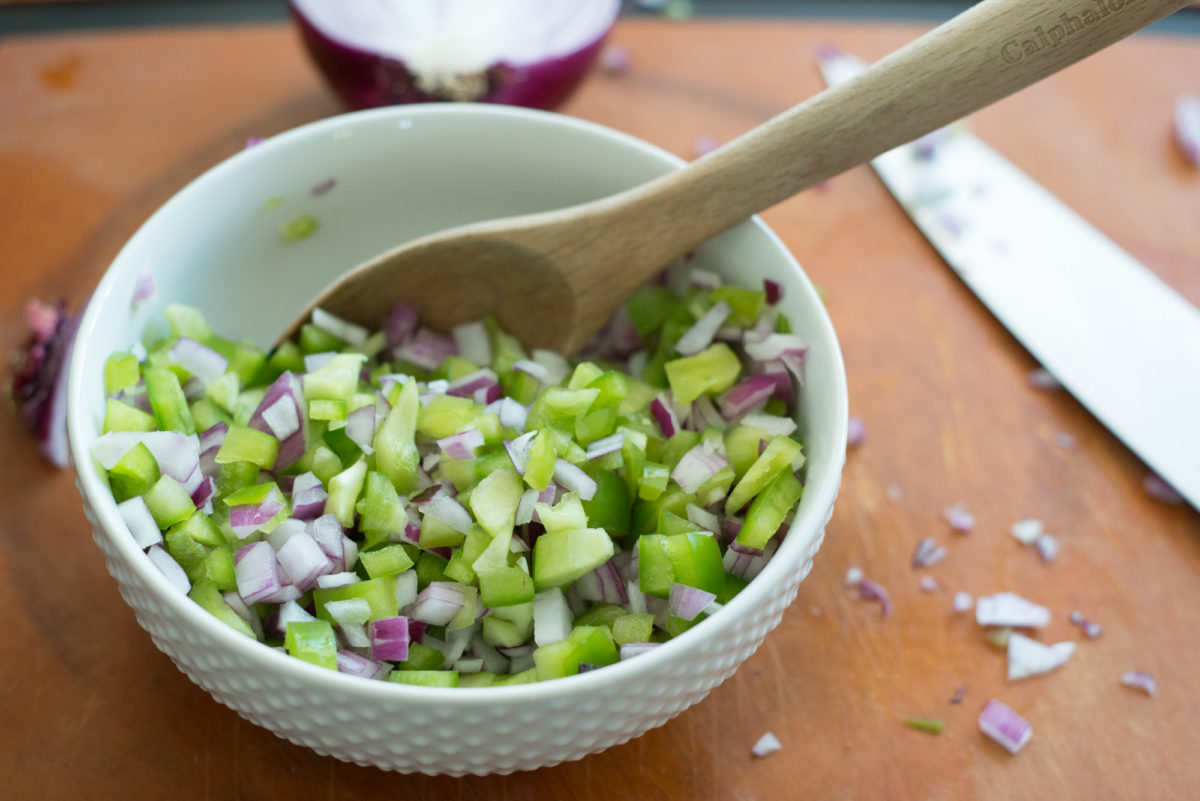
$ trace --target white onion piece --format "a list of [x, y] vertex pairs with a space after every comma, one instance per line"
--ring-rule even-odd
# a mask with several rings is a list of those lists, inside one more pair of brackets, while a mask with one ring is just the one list
[[752, 748], [752, 752], [755, 757], [761, 758], [778, 751], [782, 749], [782, 745], [776, 736], [771, 732], [765, 732]]
[[512, 440], [504, 441], [503, 445], [517, 473], [523, 476], [531, 456], [531, 446], [533, 440], [539, 433], [535, 430], [524, 434]]
[[312, 587], [318, 576], [333, 572], [334, 565], [314, 538], [302, 529], [288, 539], [277, 552], [276, 557], [281, 567], [288, 573], [296, 587], [303, 592]]
[[565, 357], [556, 351], [545, 349], [534, 349], [531, 354], [532, 361], [547, 371], [550, 384], [559, 384], [571, 373], [571, 366]]
[[136, 544], [143, 550], [153, 545], [161, 544], [163, 540], [161, 532], [142, 496], [135, 496], [117, 505], [117, 509], [130, 531]]
[[215, 380], [225, 373], [228, 366], [228, 360], [216, 351], [197, 341], [185, 336], [180, 336], [170, 348], [169, 355], [172, 362], [182, 368], [205, 385]]
[[316, 372], [330, 363], [337, 354], [335, 350], [303, 355], [303, 361], [306, 373]]
[[277, 553], [295, 535], [301, 533], [307, 534], [307, 525], [304, 521], [294, 518], [287, 518], [281, 522], [267, 535], [266, 539]]
[[486, 365], [492, 363], [492, 354], [489, 336], [485, 325], [481, 320], [458, 325], [453, 328], [451, 333], [456, 345], [459, 355], [478, 365]]
[[356, 583], [360, 580], [356, 573], [350, 572], [339, 572], [318, 577], [316, 586], [322, 589], [326, 589], [338, 587]]
[[589, 443], [586, 449], [586, 457], [589, 461], [609, 454], [621, 450], [624, 444], [625, 434], [621, 432], [616, 433]]
[[395, 594], [398, 604], [398, 608], [403, 610], [415, 602], [418, 594], [418, 577], [415, 570], [407, 570], [395, 576], [394, 582], [395, 588]]
[[988, 703], [978, 718], [978, 725], [983, 733], [1014, 755], [1030, 740], [1032, 733], [1032, 727], [1026, 720], [1002, 702], [992, 699]]
[[451, 582], [439, 582], [435, 581], [426, 586], [418, 595], [409, 613], [412, 618], [435, 626], [445, 626], [465, 604], [465, 597], [462, 585]]
[[743, 425], [759, 429], [773, 436], [790, 436], [798, 427], [796, 421], [790, 418], [762, 412], [750, 412], [743, 416], [739, 422]]
[[598, 488], [596, 481], [589, 476], [579, 467], [559, 457], [555, 463], [553, 476], [554, 481], [569, 491], [577, 493], [582, 500], [587, 501], [593, 498]]
[[675, 348], [678, 353], [685, 356], [695, 355], [710, 345], [716, 332], [732, 313], [732, 307], [726, 302], [722, 300], [717, 302], [688, 329], [680, 338], [676, 344]]
[[443, 522], [460, 533], [465, 534], [469, 532], [473, 521], [469, 512], [462, 504], [448, 495], [439, 493], [421, 506], [423, 514]]
[[333, 621], [339, 625], [352, 624], [364, 625], [371, 617], [371, 607], [365, 599], [359, 598], [348, 598], [350, 599], [328, 601], [324, 605], [325, 610]]
[[721, 522], [717, 515], [693, 504], [689, 503], [686, 507], [686, 516], [689, 521], [716, 535], [721, 529]]
[[528, 359], [521, 359], [513, 362], [513, 369], [520, 372], [526, 373], [545, 385], [549, 385], [553, 383], [550, 370], [544, 366]]
[[620, 0], [357, 0], [290, 0], [307, 47], [335, 90], [353, 107], [364, 108], [388, 104], [442, 100], [495, 102], [549, 109], [558, 105], [573, 91], [600, 52], [605, 37], [620, 9]]
[[1010, 528], [1010, 532], [1012, 536], [1022, 543], [1027, 545], [1033, 543], [1037, 537], [1043, 533], [1043, 525], [1041, 521], [1036, 519], [1026, 519], [1014, 523]]
[[1065, 641], [1049, 645], [1044, 644], [1013, 631], [1008, 637], [1007, 648], [1007, 680], [1013, 681], [1050, 672], [1064, 665], [1075, 652], [1076, 644], [1070, 641]]
[[144, 444], [154, 457], [161, 472], [181, 482], [186, 481], [199, 461], [200, 451], [199, 437], [192, 435], [186, 435], [176, 431], [154, 431], [150, 432], [110, 432], [102, 435], [93, 442], [92, 454], [106, 470], [111, 470], [130, 449], [139, 443]]

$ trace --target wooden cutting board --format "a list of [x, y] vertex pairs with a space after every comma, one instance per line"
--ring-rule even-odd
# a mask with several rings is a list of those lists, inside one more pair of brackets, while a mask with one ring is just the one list
[[[574, 763], [513, 776], [455, 779], [397, 775], [321, 757], [240, 719], [187, 680], [141, 631], [91, 541], [70, 474], [44, 466], [14, 413], [0, 418], [0, 605], [6, 620], [0, 659], [0, 783], [7, 798], [338, 799], [974, 799], [1192, 799], [1200, 786], [1200, 650], [1194, 611], [1200, 591], [1200, 516], [1189, 508], [1158, 503], [1142, 491], [1146, 468], [1066, 394], [1032, 389], [1025, 379], [1035, 363], [944, 266], [865, 167], [766, 212], [765, 217], [825, 291], [847, 362], [853, 414], [864, 420], [868, 438], [849, 455], [842, 491], [824, 548], [781, 625], [737, 674], [697, 706], [637, 740]], [[339, 111], [286, 26], [174, 29], [5, 39], [0, 51], [0, 340], [9, 351], [23, 339], [23, 306], [31, 295], [81, 305], [120, 245], [154, 208], [201, 171], [240, 149], [247, 137], [268, 135]], [[1200, 172], [1177, 155], [1169, 138], [1173, 102], [1182, 92], [1200, 93], [1200, 40], [1141, 35], [975, 116], [972, 128], [1188, 297], [1200, 304]], [[916, 36], [920, 26], [639, 19], [621, 22], [612, 39], [631, 51], [632, 68], [620, 76], [596, 74], [562, 111], [622, 129], [689, 158], [699, 137], [729, 138], [820, 90], [813, 48], [830, 41], [872, 60]], [[950, 610], [959, 590], [978, 596], [1010, 589], [1053, 609], [1042, 640], [1079, 642], [1073, 661], [1054, 674], [1008, 685], [1002, 654], [986, 645], [975, 622]], [[1014, 757], [979, 734], [976, 717], [989, 698], [1000, 698], [1032, 721], [1034, 739]], [[1040, 518], [1062, 546], [1050, 565], [1007, 533], [1012, 522]], [[842, 586], [851, 565], [888, 587], [894, 608], [887, 618]], [[909, 565], [917, 541], [929, 535], [950, 551], [944, 562], [920, 572]], [[962, 501], [978, 522], [968, 534], [951, 533], [941, 510]], [[1152, 698], [1118, 684], [1131, 668], [1155, 673], [1160, 691]], [[1066, 619], [1073, 609], [1104, 626], [1102, 637], [1088, 640]], [[909, 715], [945, 719], [937, 737], [902, 726]], [[768, 730], [784, 750], [760, 760], [749, 749]], [[942, 588], [922, 593], [923, 576], [936, 577]]]

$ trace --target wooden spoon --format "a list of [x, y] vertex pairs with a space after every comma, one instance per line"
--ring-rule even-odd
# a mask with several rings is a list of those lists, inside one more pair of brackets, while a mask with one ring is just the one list
[[801, 191], [1017, 91], [1121, 39], [1187, 4], [1189, 0], [985, 0], [875, 64], [856, 78], [817, 95], [680, 170], [618, 194], [564, 209], [465, 226], [417, 239], [358, 266], [327, 288], [286, 332], [284, 340], [296, 334], [315, 306], [374, 329], [396, 301], [417, 305], [426, 324], [441, 329], [491, 313], [529, 347], [551, 347], [570, 354], [587, 341], [632, 291], [658, 270], [724, 230]]

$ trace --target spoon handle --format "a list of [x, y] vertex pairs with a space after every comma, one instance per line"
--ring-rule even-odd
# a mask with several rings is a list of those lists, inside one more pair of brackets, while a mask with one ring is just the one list
[[1017, 91], [1129, 35], [1187, 4], [1187, 0], [985, 0], [871, 66], [857, 77], [817, 95], [752, 130], [682, 170], [594, 204], [594, 221], [610, 240], [600, 247], [614, 257], [594, 261], [605, 266], [602, 282], [631, 290], [656, 266], [665, 265], [738, 222], [789, 197]]

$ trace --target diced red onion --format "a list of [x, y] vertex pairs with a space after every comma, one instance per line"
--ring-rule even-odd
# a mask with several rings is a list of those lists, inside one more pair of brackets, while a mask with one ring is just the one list
[[216, 351], [193, 339], [185, 336], [180, 336], [171, 347], [168, 354], [171, 361], [199, 380], [204, 386], [224, 375], [228, 366], [228, 360]]
[[722, 530], [722, 525], [719, 517], [715, 514], [693, 504], [689, 503], [686, 507], [686, 516], [689, 521], [698, 526], [715, 535]]
[[765, 566], [777, 546], [777, 541], [771, 540], [762, 551], [740, 545], [735, 541], [730, 542], [723, 557], [723, 565], [726, 572], [748, 581], [757, 576]]
[[465, 601], [463, 586], [456, 583], [435, 581], [428, 584], [419, 594], [409, 610], [409, 616], [432, 626], [445, 626], [463, 608]]
[[694, 323], [680, 338], [677, 342], [675, 348], [678, 353], [685, 356], [695, 355], [710, 345], [716, 332], [732, 313], [732, 307], [726, 302], [722, 300], [717, 302]]
[[926, 537], [919, 542], [912, 558], [913, 567], [918, 568], [931, 566], [943, 560], [947, 554], [946, 548], [938, 545], [932, 537]]
[[767, 756], [782, 749], [782, 745], [778, 739], [773, 733], [768, 731], [762, 735], [752, 748], [752, 752], [755, 757], [762, 758]]
[[784, 292], [782, 286], [776, 281], [769, 279], [763, 279], [764, 289], [767, 305], [774, 306], [784, 297]]
[[260, 529], [285, 507], [285, 502], [277, 487], [273, 487], [264, 500], [255, 504], [241, 504], [229, 507], [229, 518], [230, 524], [236, 536], [240, 539], [244, 539]]
[[1140, 671], [1128, 671], [1122, 675], [1120, 680], [1122, 685], [1143, 691], [1150, 696], [1156, 695], [1156, 680], [1154, 676], [1148, 673]]
[[144, 444], [155, 458], [161, 472], [182, 483], [188, 479], [199, 462], [199, 439], [194, 435], [186, 435], [176, 431], [152, 431], [148, 432], [110, 432], [102, 435], [93, 442], [92, 454], [106, 470], [111, 470], [128, 451], [138, 443]]
[[582, 600], [623, 605], [628, 603], [629, 599], [625, 583], [615, 562], [611, 559], [598, 567], [576, 580], [572, 586]]
[[923, 592], [930, 593], [939, 591], [942, 587], [941, 581], [931, 576], [923, 576], [919, 582], [919, 587]]
[[289, 517], [280, 522], [265, 538], [277, 553], [286, 543], [292, 537], [299, 533], [307, 533], [307, 526], [304, 521]]
[[651, 414], [658, 424], [665, 438], [669, 438], [675, 435], [680, 429], [680, 424], [669, 398], [665, 393], [661, 393], [651, 401], [649, 408]]
[[1024, 718], [1002, 702], [992, 699], [988, 703], [978, 718], [979, 729], [987, 736], [1014, 755], [1029, 741], [1032, 734], [1032, 727]]
[[1090, 639], [1098, 638], [1104, 632], [1101, 626], [1093, 621], [1086, 620], [1081, 623], [1081, 629], [1085, 635]]
[[367, 633], [365, 624], [352, 622], [343, 622], [337, 624], [336, 628], [340, 635], [341, 640], [345, 642], [348, 647], [362, 649], [370, 649], [370, 639]]
[[1049, 371], [1042, 367], [1038, 367], [1031, 370], [1027, 373], [1026, 378], [1028, 384], [1035, 388], [1047, 391], [1056, 391], [1062, 388], [1060, 382]]
[[1173, 487], [1157, 474], [1151, 472], [1143, 480], [1142, 486], [1145, 493], [1156, 500], [1171, 505], [1183, 505], [1183, 498]]
[[[292, 489], [292, 516], [302, 520], [314, 520], [323, 515], [328, 495], [319, 478], [313, 472], [309, 471], [294, 478]], [[338, 532], [339, 536], [341, 532], [339, 523]]]
[[420, 326], [414, 334], [394, 349], [395, 358], [409, 362], [419, 367], [430, 370], [436, 369], [448, 356], [457, 354], [453, 339]]
[[[332, 600], [325, 603], [325, 611], [334, 622], [340, 626], [353, 625], [363, 625], [370, 619], [372, 612], [369, 602], [363, 598], [349, 598], [340, 600]], [[366, 647], [366, 643], [355, 647]]]
[[974, 600], [971, 595], [962, 591], [960, 591], [955, 594], [952, 604], [952, 608], [955, 613], [964, 613], [971, 609], [974, 604]]
[[408, 659], [409, 647], [409, 629], [408, 620], [404, 615], [370, 621], [368, 625], [367, 632], [370, 639], [370, 653], [373, 658], [381, 660], [400, 661]]
[[626, 579], [626, 591], [629, 598], [629, 602], [628, 609], [630, 614], [646, 614], [648, 611], [648, 597], [641, 592], [637, 578]]
[[345, 650], [338, 650], [337, 655], [337, 668], [339, 672], [368, 679], [377, 680], [385, 678], [393, 668], [384, 662], [373, 659]]
[[163, 540], [161, 532], [142, 496], [135, 496], [117, 505], [118, 512], [129, 529], [136, 544], [143, 550], [153, 545], [161, 544]]
[[741, 519], [733, 515], [726, 515], [720, 534], [721, 542], [724, 544], [734, 542], [741, 529], [744, 522]]
[[524, 525], [532, 521], [534, 513], [534, 507], [538, 500], [538, 492], [533, 489], [527, 489], [522, 496], [517, 508], [515, 516], [515, 525]]
[[270, 406], [261, 411], [263, 421], [277, 439], [283, 440], [300, 430], [301, 424], [297, 405], [293, 399], [282, 395]]
[[979, 598], [976, 607], [976, 620], [979, 625], [990, 626], [1005, 626], [1026, 628], [1031, 627], [1042, 627], [1050, 622], [1050, 611], [1046, 608], [1028, 601], [1010, 592], [1006, 592]]
[[1070, 640], [1049, 645], [1039, 642], [1017, 632], [1011, 632], [1007, 641], [1007, 680], [1013, 681], [1050, 672], [1064, 665], [1075, 652], [1076, 644]]
[[167, 551], [157, 544], [151, 544], [146, 552], [151, 562], [162, 574], [173, 587], [183, 594], [189, 593], [191, 589], [191, 583], [184, 570]]
[[849, 587], [855, 587], [863, 579], [865, 575], [863, 570], [855, 565], [848, 568], [844, 577], [844, 584]]
[[464, 506], [455, 499], [446, 494], [437, 494], [421, 505], [422, 513], [444, 523], [460, 533], [466, 534], [470, 529], [473, 521], [469, 512]]
[[334, 572], [334, 565], [317, 541], [305, 531], [301, 530], [291, 537], [287, 541], [277, 552], [277, 559], [279, 563], [292, 579], [292, 583], [303, 592], [311, 588], [315, 583], [318, 576]]
[[739, 422], [743, 425], [759, 429], [772, 436], [789, 436], [796, 431], [798, 425], [794, 419], [764, 412], [750, 412], [743, 416]]
[[303, 456], [306, 448], [303, 433], [305, 414], [305, 403], [300, 378], [294, 373], [284, 371], [267, 389], [262, 399], [246, 424], [250, 427], [273, 436], [277, 436], [263, 414], [282, 398], [290, 399], [294, 407], [295, 415], [299, 423], [297, 430], [282, 440], [273, 470], [279, 472], [289, 467]]
[[694, 620], [698, 615], [716, 599], [716, 594], [700, 589], [679, 583], [673, 583], [669, 592], [669, 604], [671, 614], [688, 621]]
[[606, 73], [613, 75], [618, 75], [627, 72], [631, 64], [631, 58], [627, 48], [619, 44], [610, 44], [601, 52], [599, 63], [602, 70]]
[[523, 405], [511, 397], [503, 397], [485, 406], [485, 412], [497, 413], [502, 427], [514, 429], [518, 431], [524, 431], [527, 419], [528, 409]]
[[1174, 112], [1174, 129], [1175, 139], [1181, 153], [1193, 166], [1200, 167], [1200, 98], [1188, 95], [1184, 95], [1177, 99]]
[[727, 421], [717, 408], [714, 402], [709, 396], [702, 395], [692, 402], [685, 424], [685, 427], [692, 431], [703, 432], [706, 428], [714, 427], [724, 430], [727, 426]]
[[534, 430], [521, 435], [514, 439], [504, 441], [504, 447], [517, 473], [524, 476], [529, 461], [531, 457], [531, 447], [533, 439], [538, 435], [538, 431]]
[[381, 326], [388, 350], [393, 352], [413, 335], [417, 327], [419, 316], [419, 310], [414, 306], [402, 303], [394, 305], [383, 321]]
[[580, 468], [562, 458], [558, 458], [555, 463], [553, 475], [554, 481], [568, 491], [577, 493], [582, 500], [588, 501], [593, 498], [597, 490], [597, 483]]
[[484, 436], [481, 430], [477, 428], [469, 428], [461, 432], [438, 439], [437, 443], [448, 458], [459, 460], [466, 460], [475, 458], [476, 450], [484, 445]]
[[347, 437], [355, 443], [364, 453], [369, 454], [373, 452], [373, 444], [376, 428], [376, 409], [374, 405], [366, 405], [349, 412], [346, 417], [344, 430]]
[[352, 323], [318, 307], [313, 309], [311, 316], [311, 321], [314, 326], [336, 338], [341, 340], [356, 348], [361, 348], [366, 342], [370, 333], [365, 327]]
[[564, 356], [556, 351], [545, 349], [534, 349], [531, 353], [532, 361], [548, 371], [550, 384], [560, 384], [571, 372], [571, 366]]
[[882, 585], [868, 578], [864, 577], [858, 581], [857, 588], [860, 598], [864, 600], [875, 601], [879, 603], [882, 616], [887, 616], [891, 609], [890, 599], [886, 590]]
[[322, 589], [337, 588], [335, 587], [345, 586], [359, 582], [361, 580], [355, 572], [340, 572], [325, 575], [318, 577], [316, 586]]
[[964, 504], [961, 501], [943, 509], [942, 515], [950, 525], [951, 529], [957, 532], [965, 533], [971, 530], [975, 524], [975, 519], [973, 515], [966, 511]]
[[1048, 562], [1052, 561], [1056, 558], [1059, 548], [1057, 540], [1055, 537], [1047, 533], [1042, 533], [1035, 538], [1034, 543], [1043, 561]]
[[416, 601], [419, 590], [417, 573], [411, 570], [407, 570], [394, 577], [394, 585], [398, 608], [404, 610]]
[[1036, 519], [1026, 519], [1014, 523], [1010, 528], [1011, 535], [1023, 544], [1028, 545], [1033, 543], [1037, 537], [1043, 533], [1043, 525], [1041, 521]]
[[149, 264], [147, 262], [143, 267], [139, 273], [134, 289], [131, 300], [131, 307], [135, 308], [143, 302], [152, 298], [156, 293], [156, 284], [154, 276]]
[[452, 396], [470, 398], [478, 400], [480, 391], [484, 392], [486, 399], [484, 403], [490, 403], [499, 399], [501, 392], [499, 380], [495, 372], [488, 368], [481, 368], [476, 371], [453, 381], [447, 387], [446, 394]]
[[478, 365], [486, 365], [492, 363], [492, 355], [489, 335], [485, 324], [481, 321], [474, 321], [455, 326], [451, 332], [460, 356]]
[[306, 373], [313, 373], [323, 368], [332, 362], [337, 355], [337, 351], [325, 351], [321, 352], [306, 354], [303, 357], [304, 368]]
[[282, 588], [275, 552], [267, 542], [259, 541], [239, 548], [234, 554], [236, 580], [239, 594], [247, 603], [252, 604], [262, 602], [276, 595]]
[[652, 650], [662, 644], [657, 642], [635, 642], [621, 644], [619, 651], [619, 657], [621, 661], [628, 660]]
[[586, 458], [590, 461], [621, 450], [624, 444], [625, 434], [621, 432], [616, 433], [589, 443], [586, 449]]
[[671, 473], [671, 477], [687, 494], [695, 494], [702, 484], [712, 478], [718, 472], [729, 464], [727, 459], [706, 447], [704, 443], [699, 443], [684, 453]]
[[847, 447], [854, 448], [861, 446], [865, 442], [866, 436], [866, 428], [864, 420], [860, 417], [852, 416], [848, 418], [847, 433]]
[[541, 646], [564, 639], [571, 631], [573, 618], [564, 595], [560, 588], [554, 587], [537, 593], [533, 602], [534, 632], [534, 641], [536, 645]]
[[718, 396], [717, 404], [726, 420], [735, 420], [750, 412], [760, 410], [776, 392], [777, 383], [774, 377], [764, 374], [755, 374], [747, 377], [733, 387]]
[[782, 358], [787, 355], [802, 356], [806, 353], [808, 347], [804, 339], [798, 334], [771, 333], [759, 341], [747, 341], [744, 346], [747, 356], [756, 361], [767, 362]]
[[955, 705], [960, 704], [964, 699], [967, 693], [967, 690], [966, 686], [961, 685], [956, 688], [954, 695], [950, 698], [949, 703]]
[[715, 272], [698, 268], [693, 268], [688, 275], [688, 283], [690, 287], [701, 289], [714, 289], [723, 285], [724, 281], [720, 274]]

